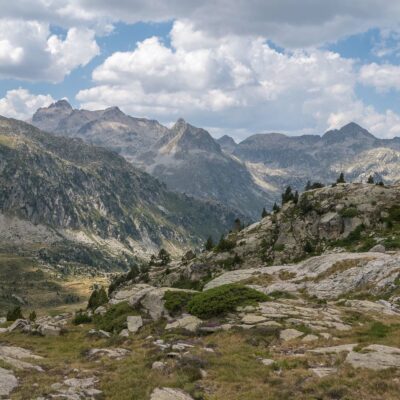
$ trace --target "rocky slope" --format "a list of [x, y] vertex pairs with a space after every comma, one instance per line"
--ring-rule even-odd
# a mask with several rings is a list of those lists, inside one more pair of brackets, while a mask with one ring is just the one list
[[[20, 249], [24, 245], [38, 248], [38, 243], [46, 244], [42, 255], [55, 260], [76, 253], [77, 259], [84, 263], [88, 257], [95, 264], [105, 248], [112, 255], [123, 253], [140, 256], [164, 246], [176, 252], [210, 234], [218, 235], [230, 227], [235, 216], [221, 206], [208, 202], [201, 202], [189, 197], [168, 192], [157, 180], [135, 168], [121, 157], [106, 149], [85, 144], [82, 140], [57, 137], [39, 130], [28, 124], [10, 119], [0, 118], [0, 216], [0, 245], [9, 249], [16, 244]], [[79, 245], [93, 249], [79, 251]], [[46, 246], [51, 244], [53, 251]]]
[[347, 250], [365, 252], [377, 245], [382, 245], [385, 249], [395, 250], [400, 248], [400, 186], [385, 186], [357, 183], [353, 184], [343, 184], [307, 191], [302, 194], [297, 204], [290, 202], [286, 203], [279, 212], [272, 213], [256, 223], [249, 226], [238, 232], [232, 232], [225, 239], [223, 246], [219, 245], [212, 251], [204, 251], [191, 259], [168, 268], [168, 274], [155, 270], [154, 281], [169, 284], [182, 281], [190, 285], [190, 281], [207, 280], [227, 270], [258, 268], [297, 262], [308, 257], [329, 252], [339, 252]]

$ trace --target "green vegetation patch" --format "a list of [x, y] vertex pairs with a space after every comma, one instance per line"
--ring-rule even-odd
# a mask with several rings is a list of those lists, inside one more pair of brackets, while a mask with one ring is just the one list
[[358, 211], [356, 207], [347, 207], [349, 208], [344, 208], [340, 213], [340, 215], [344, 218], [353, 218], [357, 216], [358, 215]]
[[94, 321], [97, 328], [109, 332], [113, 332], [118, 333], [122, 330], [126, 328], [127, 316], [136, 314], [135, 312], [127, 302], [124, 302], [111, 306], [104, 315], [94, 315]]
[[165, 304], [165, 308], [168, 310], [171, 315], [176, 315], [188, 310], [187, 309], [188, 304], [195, 294], [193, 293], [181, 291], [167, 291], [164, 295]]
[[188, 304], [188, 311], [192, 314], [205, 319], [225, 314], [233, 311], [239, 306], [250, 305], [262, 301], [266, 301], [270, 298], [264, 294], [246, 286], [238, 284], [226, 284], [195, 295]]

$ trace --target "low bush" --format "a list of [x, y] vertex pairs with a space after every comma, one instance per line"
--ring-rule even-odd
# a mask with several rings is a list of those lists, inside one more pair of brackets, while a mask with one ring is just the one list
[[344, 218], [353, 218], [357, 216], [358, 214], [357, 208], [353, 207], [349, 207], [344, 209], [340, 212], [340, 215]]
[[165, 304], [165, 308], [168, 310], [171, 315], [176, 315], [188, 310], [187, 309], [187, 305], [193, 297], [194, 293], [187, 292], [181, 291], [167, 291], [164, 295]]
[[85, 312], [81, 310], [76, 313], [74, 319], [72, 320], [73, 324], [78, 325], [82, 324], [91, 323], [92, 322], [92, 318]]
[[194, 295], [188, 304], [188, 311], [192, 314], [205, 319], [225, 314], [233, 311], [239, 306], [255, 304], [260, 301], [266, 301], [270, 298], [264, 294], [246, 286], [238, 284], [228, 284], [216, 288], [210, 289], [204, 292]]
[[126, 327], [127, 316], [134, 315], [134, 311], [130, 305], [124, 302], [111, 306], [104, 315], [94, 315], [94, 321], [97, 328], [105, 331], [118, 333]]

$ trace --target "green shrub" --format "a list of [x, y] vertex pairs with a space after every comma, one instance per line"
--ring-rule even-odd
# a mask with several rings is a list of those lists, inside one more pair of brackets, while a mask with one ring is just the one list
[[169, 311], [171, 315], [176, 315], [181, 313], [187, 310], [187, 306], [189, 302], [193, 297], [194, 293], [187, 292], [181, 291], [167, 291], [164, 295], [165, 304], [165, 308]]
[[221, 238], [215, 249], [216, 252], [226, 252], [231, 250], [234, 249], [236, 245], [235, 242], [228, 240], [222, 237]]
[[344, 218], [353, 218], [357, 216], [358, 214], [357, 208], [355, 207], [350, 207], [343, 209], [340, 213], [340, 215]]
[[104, 288], [102, 287], [94, 290], [91, 295], [88, 302], [88, 308], [94, 310], [98, 307], [103, 305], [107, 303], [108, 301], [108, 297], [106, 292]]
[[126, 302], [124, 302], [111, 306], [104, 315], [95, 315], [94, 320], [97, 329], [105, 330], [105, 331], [118, 333], [126, 327], [127, 316], [134, 315], [134, 311], [130, 305]]
[[389, 215], [387, 219], [387, 222], [391, 224], [393, 227], [393, 223], [396, 222], [400, 222], [400, 206], [392, 206], [389, 210]]
[[91, 323], [92, 321], [92, 319], [87, 313], [80, 310], [75, 315], [74, 319], [72, 320], [73, 324], [78, 325], [82, 324]]
[[285, 249], [285, 245], [283, 244], [275, 244], [273, 247], [275, 251], [280, 252], [284, 250]]
[[239, 306], [247, 305], [256, 303], [260, 301], [265, 301], [269, 299], [266, 295], [246, 286], [238, 284], [228, 284], [199, 293], [193, 296], [188, 305], [188, 309], [190, 313], [201, 318], [209, 318], [225, 314], [234, 311]]
[[7, 317], [6, 315], [7, 321], [14, 321], [18, 319], [22, 319], [24, 318], [22, 314], [21, 307], [19, 306], [15, 306], [15, 307], [7, 312]]

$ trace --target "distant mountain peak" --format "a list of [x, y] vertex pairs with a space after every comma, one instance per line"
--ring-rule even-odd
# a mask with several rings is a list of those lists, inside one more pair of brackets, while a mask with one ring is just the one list
[[63, 99], [56, 101], [57, 102], [51, 104], [48, 108], [52, 108], [68, 110], [72, 111], [73, 108], [72, 107], [69, 102], [65, 99]]
[[356, 123], [355, 122], [351, 122], [338, 129], [331, 130], [326, 132], [322, 137], [330, 142], [342, 141], [348, 138], [360, 139], [361, 138], [372, 139], [376, 139], [374, 135], [373, 135], [368, 131]]
[[109, 107], [104, 110], [102, 116], [105, 117], [115, 117], [126, 116], [120, 109], [119, 107], [115, 106], [111, 107]]

